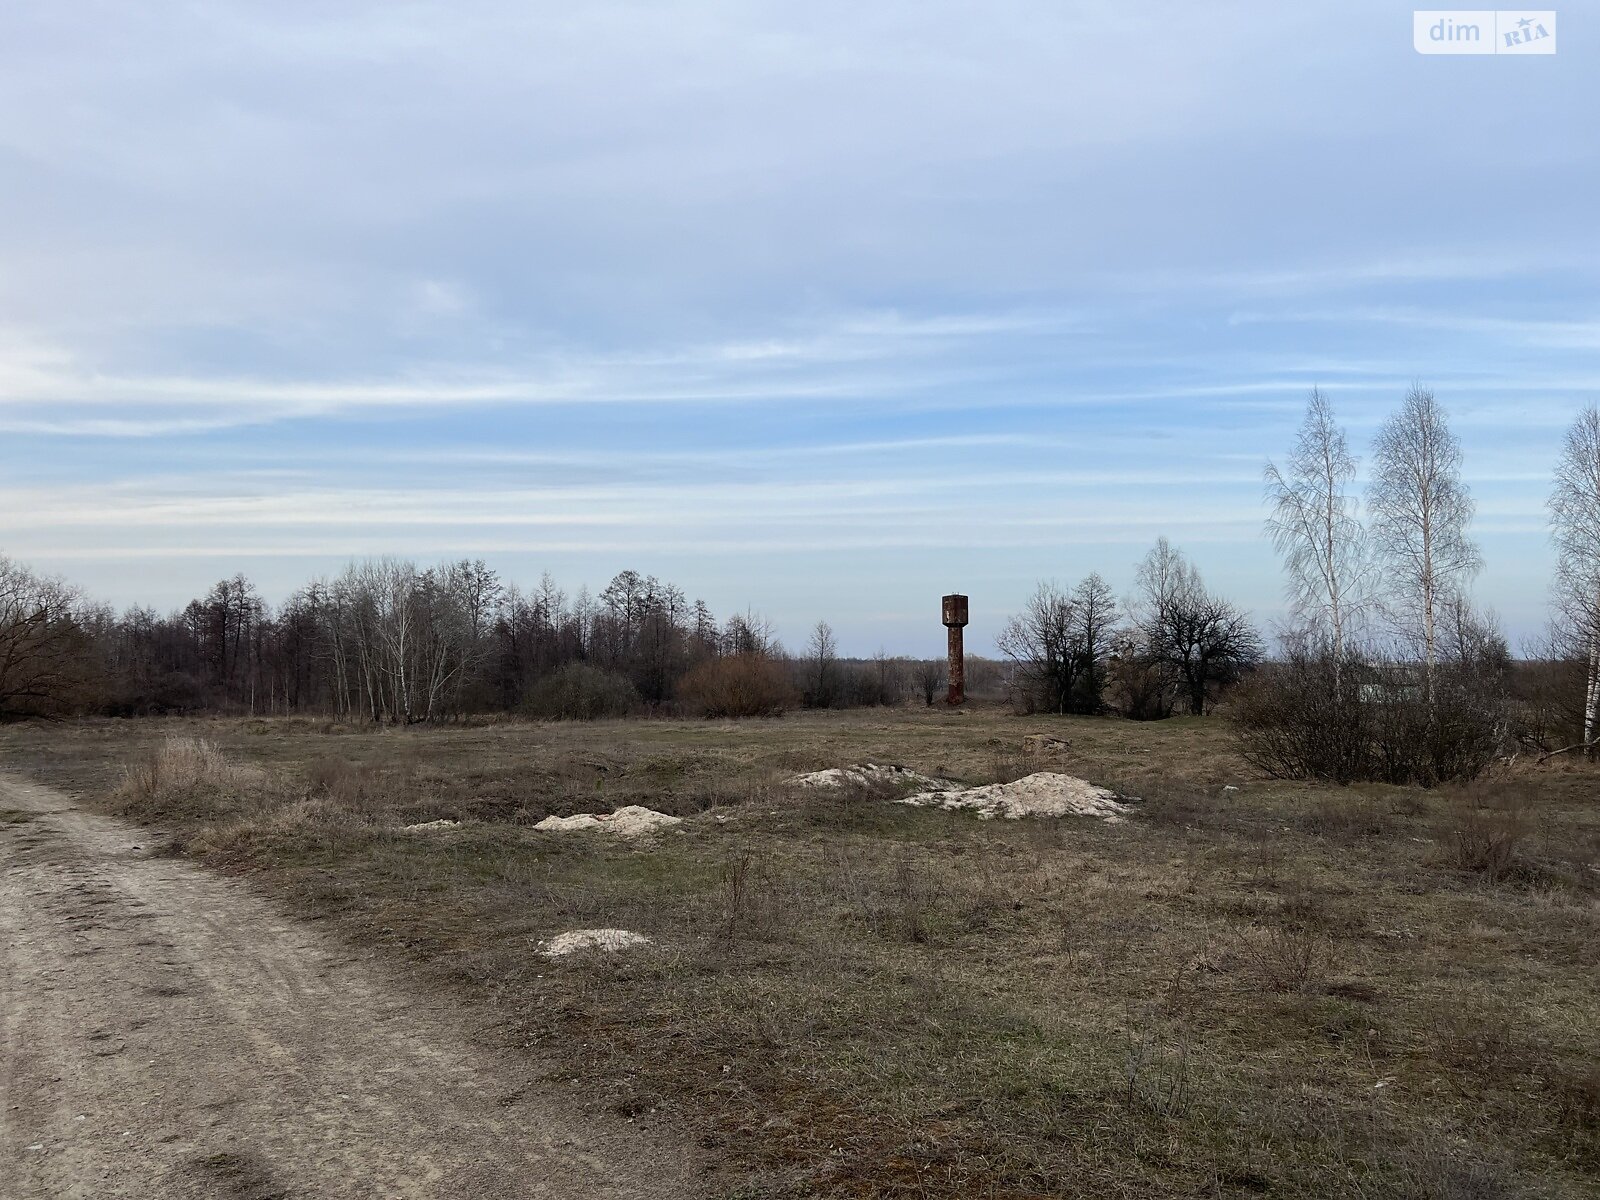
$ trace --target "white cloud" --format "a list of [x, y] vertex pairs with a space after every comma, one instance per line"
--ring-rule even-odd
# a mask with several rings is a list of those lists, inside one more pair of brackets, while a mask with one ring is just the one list
[[[678, 553], [686, 582], [710, 555], [771, 553], [770, 587], [814, 586], [822, 570], [782, 565], [784, 549], [873, 547], [850, 569], [870, 575], [895, 546], [924, 561], [954, 546], [999, 578], [1077, 569], [1091, 551], [1171, 524], [1260, 587], [1271, 559], [1254, 541], [1256, 463], [1283, 445], [1312, 383], [1330, 389], [1359, 439], [1415, 377], [1433, 384], [1455, 413], [1497, 532], [1531, 521], [1558, 427], [1597, 392], [1595, 165], [1584, 120], [1600, 106], [1595, 73], [1565, 54], [1512, 73], [1438, 71], [1379, 1], [1209, 5], [888, 0], [882, 4], [364, 3], [340, 8], [156, 1], [131, 6], [9, 5], [0, 17], [0, 322], [0, 539], [41, 554], [182, 556], [195, 572], [228, 555], [493, 547], [574, 557]], [[1540, 604], [1541, 542], [1506, 536], [1523, 609]], [[218, 472], [259, 463], [305, 469], [272, 481]]]

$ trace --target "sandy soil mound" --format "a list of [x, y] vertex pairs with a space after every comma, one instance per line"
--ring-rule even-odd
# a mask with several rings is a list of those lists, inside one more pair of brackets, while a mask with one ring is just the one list
[[1039, 772], [1008, 784], [998, 784], [961, 790], [930, 790], [903, 798], [897, 802], [916, 806], [974, 810], [981, 819], [1076, 815], [1097, 817], [1112, 822], [1121, 821], [1130, 810], [1116, 793], [1077, 777], [1056, 772]]
[[545, 942], [540, 942], [540, 953], [547, 957], [560, 957], [587, 950], [613, 952], [650, 944], [650, 939], [643, 935], [622, 929], [600, 928], [564, 932]]
[[403, 832], [411, 833], [441, 831], [455, 829], [460, 827], [460, 821], [440, 818], [436, 820], [406, 826], [402, 827]]
[[601, 830], [625, 837], [635, 837], [680, 824], [683, 819], [640, 806], [630, 805], [622, 808], [611, 814], [581, 814], [569, 817], [548, 816], [533, 827], [540, 831], [561, 832], [584, 830]]
[[901, 766], [868, 763], [850, 767], [834, 768], [794, 775], [785, 781], [788, 785], [806, 788], [837, 788], [846, 786], [879, 785], [889, 784], [928, 790], [948, 789], [954, 786], [951, 781], [927, 776]]

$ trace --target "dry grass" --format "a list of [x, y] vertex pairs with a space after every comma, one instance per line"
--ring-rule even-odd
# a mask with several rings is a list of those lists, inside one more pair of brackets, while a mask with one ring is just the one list
[[[617, 1111], [682, 1128], [717, 1170], [707, 1195], [896, 1197], [1203, 1196], [1495, 1197], [1592, 1195], [1600, 1161], [1596, 921], [1600, 818], [1589, 799], [1598, 777], [1581, 763], [1451, 796], [1390, 787], [1342, 790], [1268, 782], [1250, 774], [1209, 720], [1140, 725], [921, 711], [817, 714], [753, 723], [614, 722], [378, 732], [287, 722], [104, 723], [0, 732], [7, 760], [85, 787], [169, 731], [213, 743], [192, 776], [170, 765], [110, 801], [169, 827], [180, 850], [252, 876], [360, 941], [411, 957], [423, 978], [493, 1010], [510, 1052], [539, 1054]], [[1058, 768], [1145, 798], [1132, 821], [996, 821], [892, 806], [870, 791], [792, 795], [779, 782], [792, 771], [878, 760], [985, 783], [1021, 772], [1020, 739], [1028, 732], [1066, 732], [1074, 746]], [[531, 829], [544, 814], [604, 810], [636, 802], [688, 817], [681, 830], [638, 845]], [[657, 942], [645, 953], [545, 962], [530, 946], [566, 928], [634, 928]], [[402, 834], [400, 826], [444, 816], [465, 824], [441, 838]]]
[[1520, 848], [1532, 832], [1533, 803], [1523, 788], [1500, 785], [1468, 789], [1449, 797], [1447, 809], [1439, 821], [1436, 836], [1439, 846], [1439, 861], [1462, 870], [1478, 873], [1497, 883], [1512, 877], [1525, 865]]
[[214, 817], [238, 807], [261, 808], [268, 777], [262, 769], [229, 759], [214, 743], [200, 737], [172, 735], [129, 765], [121, 782], [110, 795], [117, 812], [137, 818], [182, 816], [191, 819]]

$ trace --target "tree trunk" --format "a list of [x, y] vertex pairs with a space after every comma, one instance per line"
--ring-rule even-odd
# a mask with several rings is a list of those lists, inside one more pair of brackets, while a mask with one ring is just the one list
[[1594, 747], [1597, 711], [1600, 706], [1600, 635], [1591, 634], [1588, 668], [1586, 698], [1583, 733], [1583, 742], [1589, 746], [1588, 756], [1592, 758], [1596, 756], [1596, 748]]

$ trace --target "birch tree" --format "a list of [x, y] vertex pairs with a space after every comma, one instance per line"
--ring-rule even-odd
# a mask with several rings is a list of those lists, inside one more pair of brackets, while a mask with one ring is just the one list
[[1373, 476], [1367, 496], [1373, 544], [1388, 593], [1408, 635], [1421, 644], [1430, 701], [1444, 616], [1466, 580], [1481, 564], [1477, 549], [1466, 533], [1475, 509], [1460, 476], [1461, 451], [1432, 392], [1414, 386], [1398, 411], [1383, 424], [1374, 443]]
[[1585, 409], [1567, 432], [1549, 503], [1553, 538], [1557, 552], [1556, 600], [1566, 637], [1587, 663], [1582, 742], [1592, 756], [1595, 752], [1597, 713], [1600, 708], [1600, 409], [1593, 405]]
[[1314, 388], [1300, 431], [1284, 471], [1269, 461], [1264, 472], [1272, 513], [1266, 525], [1288, 573], [1288, 597], [1300, 622], [1325, 637], [1337, 663], [1341, 661], [1356, 624], [1368, 604], [1368, 554], [1356, 499], [1348, 493], [1358, 466], [1327, 399]]

